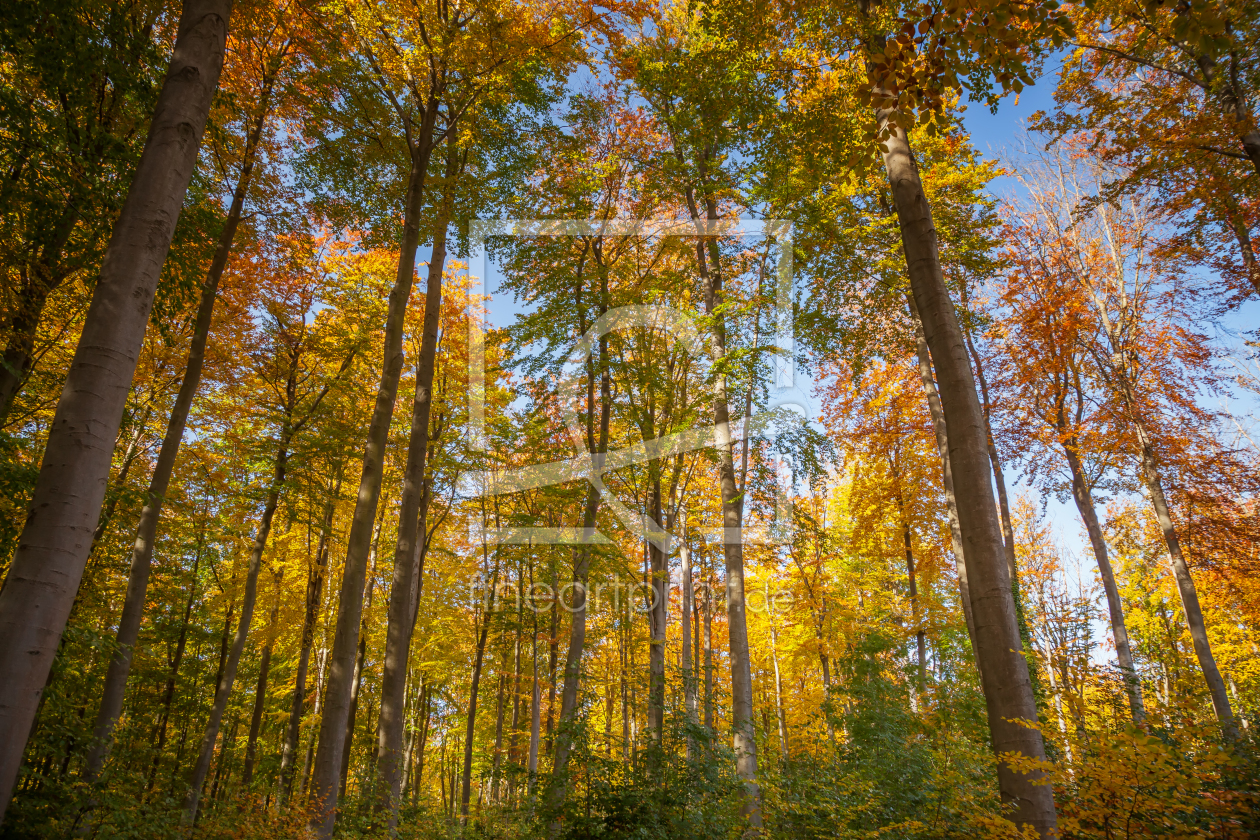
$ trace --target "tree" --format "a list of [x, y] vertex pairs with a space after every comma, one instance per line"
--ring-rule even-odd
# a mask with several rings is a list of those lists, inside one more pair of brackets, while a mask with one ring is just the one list
[[[1098, 381], [1090, 351], [1099, 330], [1077, 276], [1078, 262], [1066, 256], [1072, 248], [1055, 238], [1063, 232], [1056, 221], [1041, 216], [1049, 207], [1036, 202], [1026, 215], [1014, 215], [1009, 221], [1008, 253], [1011, 261], [1001, 295], [1006, 312], [1001, 334], [1009, 349], [1004, 366], [1011, 371], [1012, 394], [1007, 399], [1019, 421], [1031, 425], [1020, 439], [1047, 447], [1054, 466], [1045, 467], [1050, 476], [1058, 472], [1058, 455], [1066, 462], [1070, 491], [1088, 535], [1105, 593], [1118, 665], [1125, 684], [1132, 720], [1141, 723], [1145, 712], [1119, 590], [1095, 500], [1095, 489], [1106, 482], [1106, 473], [1115, 465], [1116, 431], [1105, 411], [1097, 408]], [[1041, 456], [1029, 457], [1038, 466]]]
[[267, 315], [261, 340], [251, 354], [264, 392], [271, 392], [262, 405], [272, 401], [279, 422], [271, 475], [265, 494], [261, 516], [254, 535], [234, 638], [215, 690], [214, 700], [196, 763], [190, 773], [184, 803], [186, 822], [196, 822], [202, 789], [213, 756], [223, 713], [232, 691], [240, 658], [250, 630], [257, 594], [257, 584], [277, 508], [286, 483], [288, 466], [298, 436], [308, 425], [334, 386], [350, 367], [359, 349], [351, 344], [336, 372], [322, 375], [318, 351], [331, 349], [323, 330], [313, 330], [307, 320], [316, 300], [313, 272], [300, 271], [320, 256], [318, 243], [297, 241], [280, 253], [281, 261], [301, 272], [295, 276], [264, 262], [256, 267], [274, 271], [274, 287], [260, 302]]
[[193, 170], [223, 59], [230, 2], [188, 2], [180, 18], [179, 35], [140, 162], [110, 242], [49, 439], [21, 540], [0, 595], [0, 628], [11, 641], [0, 658], [0, 820], [7, 808], [36, 708], [80, 581], [108, 476], [111, 452], [159, 277]]
[[41, 350], [37, 345], [49, 298], [71, 277], [96, 271], [111, 227], [126, 196], [122, 188], [134, 174], [161, 77], [160, 43], [169, 25], [158, 3], [22, 3], [8, 9], [0, 36], [6, 58], [3, 108], [11, 125], [0, 148], [8, 175], [2, 193], [6, 209], [2, 251], [6, 282], [0, 331], [6, 341], [0, 366], [0, 426], [8, 419], [16, 397], [31, 375]]
[[229, 66], [227, 88], [237, 88], [237, 75], [245, 85], [244, 97], [258, 104], [243, 116], [245, 135], [239, 171], [226, 219], [203, 285], [184, 372], [148, 488], [145, 506], [141, 512], [132, 554], [128, 589], [116, 640], [117, 649], [107, 674], [93, 734], [94, 744], [88, 759], [87, 779], [94, 779], [100, 772], [109, 751], [114, 727], [121, 712], [133, 648], [138, 637], [145, 601], [157, 527], [194, 396], [199, 387], [219, 283], [230, 255], [272, 106], [273, 92], [293, 41], [284, 24], [267, 26], [257, 19], [245, 36], [235, 35], [232, 43], [240, 66]]
[[1089, 308], [1089, 317], [1097, 322], [1087, 349], [1111, 407], [1137, 459], [1135, 472], [1146, 489], [1162, 531], [1186, 620], [1217, 718], [1231, 738], [1237, 734], [1227, 691], [1208, 640], [1197, 589], [1185, 558], [1166, 487], [1155, 428], [1163, 407], [1169, 403], [1193, 417], [1201, 412], [1183, 396], [1176, 395], [1169, 386], [1181, 376], [1185, 360], [1194, 364], [1204, 358], [1201, 337], [1152, 321], [1157, 307], [1169, 307], [1181, 282], [1176, 266], [1154, 256], [1154, 222], [1137, 199], [1099, 205], [1069, 232], [1064, 221], [1082, 202], [1086, 173], [1069, 171], [1036, 187], [1032, 192], [1043, 224], [1053, 232], [1048, 256], [1066, 273]]

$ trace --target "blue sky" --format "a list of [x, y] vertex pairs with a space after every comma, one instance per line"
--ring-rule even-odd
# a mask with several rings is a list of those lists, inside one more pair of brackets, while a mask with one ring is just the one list
[[[1007, 96], [1001, 100], [995, 113], [980, 103], [969, 103], [962, 120], [970, 135], [974, 146], [987, 157], [996, 158], [1016, 152], [1025, 136], [1027, 120], [1035, 111], [1053, 108], [1053, 94], [1058, 68], [1053, 64], [1034, 86], [1025, 89], [1019, 97]], [[1018, 465], [1008, 463], [1006, 471], [1013, 504], [1015, 495], [1026, 492], [1037, 502], [1045, 505], [1045, 514], [1056, 540], [1064, 551], [1069, 568], [1087, 582], [1094, 579], [1094, 563], [1078, 514], [1070, 500], [1042, 499], [1040, 492], [1017, 479]], [[1227, 316], [1219, 323], [1206, 326], [1210, 333], [1214, 331], [1220, 342], [1242, 355], [1247, 354], [1237, 335], [1260, 321], [1260, 303], [1253, 302]], [[499, 277], [497, 269], [490, 267], [487, 288], [491, 295], [488, 320], [490, 327], [505, 327], [522, 311], [520, 306], [508, 296], [496, 294]], [[1254, 417], [1260, 416], [1260, 407], [1254, 397], [1241, 394], [1230, 400], [1228, 407], [1233, 414], [1254, 428]], [[994, 192], [1000, 196], [1019, 189], [1013, 179], [1003, 178], [993, 183]], [[814, 384], [802, 373], [798, 372], [796, 397], [802, 397]], [[808, 397], [802, 400], [815, 417], [819, 406], [815, 399]], [[1209, 406], [1219, 411], [1221, 405]]]

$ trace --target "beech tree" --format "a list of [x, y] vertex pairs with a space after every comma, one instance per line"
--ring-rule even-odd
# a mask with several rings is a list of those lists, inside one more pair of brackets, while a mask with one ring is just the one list
[[[1246, 315], [1252, 186], [1232, 117], [1204, 127], [1201, 145], [1175, 132], [1175, 112], [1209, 120], [1224, 89], [1168, 90], [1151, 133], [1115, 118], [1159, 93], [1098, 47], [1169, 57], [1156, 33], [1226, 63], [1209, 29], [1237, 46], [1254, 39], [1248, 11], [1226, 9], [1229, 27], [1205, 28], [1206, 9], [1143, 9], [1150, 39], [1116, 5], [918, 4], [354, 2], [253, 5], [227, 34], [224, 9], [187, 6], [180, 32], [166, 7], [80, 3], [24, 8], [0, 24], [0, 152], [5, 164], [0, 344], [35, 348], [0, 433], [0, 552], [6, 836], [243, 836], [783, 837], [1102, 836], [1122, 821], [1133, 834], [1252, 835], [1260, 623], [1253, 548], [1260, 533], [1260, 457], [1249, 409], [1258, 376], [1247, 336], [1215, 328]], [[1059, 73], [1061, 107], [1029, 141], [1050, 150], [988, 160], [969, 134], [963, 104], [996, 106], [1045, 71], [1056, 47], [1085, 40]], [[139, 141], [172, 49], [175, 58], [142, 164]], [[126, 189], [133, 193], [95, 283], [101, 240]], [[21, 540], [12, 513], [34, 500]], [[205, 84], [226, 53], [219, 93]]]
[[0, 724], [4, 745], [0, 753], [0, 820], [7, 808], [39, 697], [73, 602], [90, 545], [86, 538], [94, 529], [104, 493], [112, 447], [161, 269], [192, 173], [222, 64], [231, 3], [206, 2], [185, 5], [172, 62], [156, 104], [146, 146], [105, 255], [97, 285], [49, 439], [26, 524], [0, 595], [0, 624], [10, 642], [0, 660], [4, 688], [0, 698]]

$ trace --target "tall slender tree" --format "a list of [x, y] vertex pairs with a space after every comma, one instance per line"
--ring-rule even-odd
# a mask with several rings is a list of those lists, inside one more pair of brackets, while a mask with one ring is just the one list
[[29, 513], [0, 598], [0, 634], [9, 640], [0, 654], [0, 821], [7, 809], [41, 693], [78, 589], [104, 494], [115, 439], [161, 271], [192, 174], [223, 61], [231, 0], [189, 0], [183, 7], [175, 46], [142, 156], [109, 245], [49, 437]]

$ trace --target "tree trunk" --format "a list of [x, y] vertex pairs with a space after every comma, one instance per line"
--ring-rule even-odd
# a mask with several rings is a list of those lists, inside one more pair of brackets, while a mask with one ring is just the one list
[[[662, 745], [665, 703], [665, 664], [669, 576], [667, 551], [654, 540], [649, 538], [647, 544], [650, 567], [650, 577], [648, 582], [652, 596], [649, 612], [650, 641], [649, 646], [648, 734], [653, 745], [659, 749]], [[650, 469], [650, 484], [648, 498], [648, 514], [654, 522], [661, 523], [662, 514], [660, 475], [656, 469]]]
[[511, 679], [512, 707], [512, 718], [508, 729], [509, 737], [508, 757], [510, 762], [519, 764], [518, 738], [520, 731], [521, 681], [522, 674], [521, 665], [521, 634], [520, 616], [518, 612], [517, 621], [517, 626], [513, 657], [513, 670]]
[[706, 580], [703, 617], [705, 644], [705, 693], [704, 724], [711, 736], [715, 734], [714, 724], [713, 691], [713, 677], [712, 612], [711, 594], [713, 589]]
[[107, 490], [108, 502], [104, 504], [101, 515], [94, 530], [92, 540], [93, 550], [97, 547], [107, 531], [112, 520], [131, 468], [141, 451], [140, 444], [145, 432], [145, 428], [153, 411], [153, 403], [150, 401], [142, 416], [136, 424], [120, 464], [118, 474], [113, 483], [115, 492], [111, 495]]
[[425, 493], [432, 391], [441, 318], [443, 273], [446, 257], [447, 229], [457, 174], [457, 158], [452, 131], [442, 201], [434, 225], [433, 248], [429, 266], [420, 351], [417, 361], [408, 453], [400, 502], [398, 535], [387, 622], [378, 731], [378, 770], [381, 786], [377, 810], [388, 810], [390, 831], [396, 827], [402, 780], [400, 758], [404, 725], [405, 681], [416, 612], [415, 597], [418, 593], [423, 557], [419, 544], [426, 531], [426, 523], [420, 519], [420, 499]]
[[276, 459], [273, 479], [250, 556], [240, 617], [233, 642], [217, 686], [210, 716], [206, 726], [199, 757], [188, 778], [188, 789], [183, 803], [185, 823], [194, 824], [197, 818], [202, 788], [212, 760], [223, 714], [232, 690], [236, 672], [250, 628], [257, 592], [257, 581], [262, 561], [285, 476], [288, 453], [290, 429], [286, 422]]
[[786, 766], [789, 759], [789, 746], [786, 721], [781, 674], [777, 650], [777, 628], [774, 616], [774, 611], [769, 576], [767, 576], [766, 598], [767, 616], [770, 631], [771, 651], [774, 679], [776, 714], [781, 755], [780, 758], [782, 765]]
[[217, 801], [220, 785], [229, 756], [235, 740], [240, 721], [238, 713], [233, 718], [227, 737], [218, 752], [218, 760], [212, 782], [210, 800], [211, 804]]
[[403, 363], [403, 339], [405, 315], [413, 283], [424, 187], [437, 111], [435, 103], [426, 111], [412, 159], [404, 205], [404, 221], [396, 279], [389, 298], [381, 379], [364, 449], [361, 477], [348, 539], [337, 621], [311, 789], [316, 803], [310, 826], [319, 840], [329, 840], [335, 826], [339, 784], [360, 624], [369, 550], [379, 500], [386, 441], [393, 414]]
[[[498, 578], [498, 558], [497, 551], [491, 586], [491, 599], [482, 616], [480, 631], [477, 638], [470, 691], [463, 759], [459, 812], [461, 824], [465, 823], [469, 812], [471, 785], [472, 756], [479, 685], [484, 658], [485, 645], [494, 604]], [[454, 801], [455, 787], [452, 769], [451, 797]]]
[[94, 780], [101, 770], [112, 743], [113, 731], [121, 711], [134, 648], [141, 624], [158, 523], [185, 429], [190, 408], [201, 379], [207, 342], [219, 283], [228, 259], [251, 179], [261, 137], [269, 110], [274, 75], [264, 82], [259, 109], [248, 135], [240, 172], [228, 214], [203, 286], [184, 374], [167, 426], [136, 531], [127, 590], [117, 633], [115, 653], [106, 676], [94, 730], [93, 747], [87, 758], [86, 780]]
[[338, 774], [338, 797], [344, 797], [347, 789], [350, 760], [352, 751], [359, 700], [363, 676], [363, 666], [366, 655], [366, 641], [367, 621], [365, 616], [360, 629], [351, 687], [350, 700], [342, 752], [342, 760]]
[[167, 737], [169, 718], [174, 696], [179, 670], [185, 650], [188, 630], [192, 609], [195, 603], [198, 590], [197, 583], [197, 573], [201, 557], [202, 547], [200, 541], [194, 562], [183, 619], [174, 655], [170, 662], [170, 672], [164, 690], [161, 704], [162, 710], [158, 727], [153, 761], [146, 786], [146, 794], [153, 789]]
[[160, 275], [198, 156], [199, 146], [222, 65], [231, 0], [185, 0], [171, 62], [158, 99], [145, 148], [107, 248], [76, 351], [49, 432], [39, 476], [28, 509], [28, 515], [0, 597], [0, 673], [0, 822], [7, 809], [40, 697], [77, 593], [108, 481], [113, 450]]
[[[760, 787], [757, 782], [757, 762], [751, 669], [747, 631], [742, 533], [743, 492], [736, 484], [729, 416], [726, 374], [719, 368], [712, 381], [715, 444], [722, 509], [724, 554], [726, 569], [726, 604], [731, 662], [732, 732], [737, 772], [744, 784], [745, 796], [741, 810], [753, 830], [762, 828]], [[716, 237], [706, 237], [696, 242], [696, 259], [704, 294], [705, 313], [712, 319], [710, 342], [714, 363], [721, 364], [726, 355], [726, 334], [724, 317], [717, 311], [723, 302], [721, 269]], [[705, 194], [706, 216], [710, 226], [719, 220], [716, 199]], [[693, 193], [689, 189], [687, 197], [692, 220], [700, 219]]]
[[[957, 316], [942, 275], [936, 235], [929, 208], [905, 132], [892, 122], [893, 112], [883, 110], [877, 115], [882, 129], [888, 132], [883, 156], [898, 217], [911, 286], [940, 388], [941, 405], [948, 434], [948, 460], [952, 472], [974, 621], [993, 750], [998, 754], [1015, 753], [1031, 759], [1045, 758], [1040, 732], [1028, 725], [1037, 722], [1035, 701], [1020, 638], [1001, 528], [993, 495], [982, 411]], [[998, 762], [999, 785], [1004, 800], [1015, 803], [1014, 820], [1049, 838], [1057, 829], [1052, 789], [1036, 774], [1015, 773], [1006, 762]]]
[[1140, 683], [1137, 676], [1131, 650], [1123, 608], [1113, 570], [1109, 560], [1107, 544], [1096, 511], [1091, 490], [1075, 448], [1075, 442], [1064, 441], [1064, 448], [1072, 478], [1073, 497], [1086, 528], [1098, 566], [1107, 600], [1112, 630], [1121, 676], [1124, 681], [1132, 718], [1135, 723], [1143, 723], [1145, 716]]
[[[547, 735], [544, 750], [549, 755], [553, 755], [553, 743], [555, 702], [557, 690], [556, 670], [558, 662], [558, 653], [559, 635], [557, 626], [558, 612], [558, 605], [553, 601], [549, 608], [549, 633], [548, 640], [549, 644], [548, 661], [548, 706], [546, 728]], [[552, 593], [558, 592], [557, 575], [553, 564]]]
[[10, 337], [0, 358], [0, 429], [4, 425], [16, 397], [30, 372], [39, 325], [49, 297], [71, 273], [62, 263], [62, 252], [81, 216], [71, 198], [64, 209], [51, 238], [40, 250], [38, 256], [29, 267], [23, 266], [20, 270], [22, 279], [11, 315], [3, 326]]
[[910, 521], [901, 482], [901, 477], [893, 455], [889, 453], [888, 460], [894, 481], [899, 515], [901, 520], [909, 593], [911, 603], [912, 619], [915, 630], [918, 679], [918, 687], [920, 691], [924, 688], [926, 677], [926, 650], [925, 635], [922, 624]]
[[1258, 174], [1260, 174], [1260, 130], [1252, 130], [1245, 134], [1241, 139], [1241, 144], [1244, 152], [1252, 163]]
[[306, 683], [314, 637], [322, 596], [323, 582], [326, 574], [333, 515], [341, 482], [339, 478], [325, 506], [314, 563], [308, 574], [304, 618], [291, 712], [282, 749], [280, 772], [281, 786], [279, 797], [282, 808], [292, 793], [296, 754], [300, 737], [302, 719], [306, 697]]
[[256, 763], [257, 740], [261, 731], [263, 716], [266, 704], [266, 695], [272, 651], [274, 645], [280, 602], [282, 575], [277, 575], [275, 580], [276, 588], [276, 596], [269, 620], [267, 641], [261, 655], [259, 676], [255, 692], [255, 700], [247, 743], [242, 778], [242, 789], [248, 793], [252, 781], [254, 767]]
[[[689, 721], [693, 724], [697, 722], [697, 684], [694, 665], [695, 659], [693, 648], [693, 622], [694, 608], [693, 575], [690, 552], [686, 543], [685, 524], [683, 542], [680, 547], [682, 599], [682, 617], [681, 626], [682, 638], [681, 665], [684, 693], [684, 704]], [[687, 747], [689, 756], [694, 748], [692, 739], [688, 738]]]
[[[500, 800], [500, 792], [501, 770], [503, 756], [502, 743], [506, 686], [506, 674], [500, 672], [498, 682], [494, 744], [493, 752], [491, 800], [497, 804]], [[500, 658], [501, 663], [507, 654], [503, 654]]]
[[[320, 718], [323, 703], [328, 650], [321, 649], [318, 659], [313, 709], [312, 713], [315, 718]], [[302, 771], [301, 792], [304, 798], [309, 793], [310, 789], [310, 775], [314, 757], [315, 735], [313, 731], [308, 737], [305, 752]]]
[[538, 640], [537, 615], [535, 611], [533, 639], [531, 648], [532, 688], [530, 706], [530, 735], [527, 765], [529, 794], [532, 802], [537, 778], [541, 723], [541, 684], [538, 663]]
[[983, 683], [983, 672], [977, 639], [977, 632], [968, 582], [967, 568], [964, 557], [962, 532], [960, 528], [957, 503], [949, 454], [949, 438], [922, 321], [912, 293], [908, 298], [909, 309], [916, 336], [916, 353], [921, 380], [933, 425], [934, 433], [942, 466], [943, 483], [951, 534], [951, 542], [959, 584], [960, 598], [977, 671]]
[[[1004, 544], [1017, 620], [1024, 651], [1029, 654], [1032, 650], [1032, 633], [1025, 615], [1018, 571], [1014, 533], [1004, 474], [992, 427], [992, 415], [988, 384], [985, 376], [981, 356], [977, 353], [968, 328], [964, 328], [964, 337], [971, 356], [974, 361], [976, 378], [979, 385], [987, 448], [998, 500]], [[1035, 698], [1041, 695], [1037, 671], [1034, 667], [1030, 672]], [[963, 306], [967, 305], [965, 283], [963, 289]]]
[[1246, 217], [1231, 200], [1231, 207], [1228, 213], [1228, 224], [1235, 237], [1242, 260], [1243, 268], [1246, 275], [1257, 295], [1260, 295], [1260, 264], [1257, 260]]
[[[997, 495], [1004, 546], [1009, 576], [1012, 581], [1017, 613], [1019, 609], [1018, 596], [1018, 576], [1013, 528], [1003, 470], [992, 429], [991, 407], [987, 381], [985, 377], [981, 358], [977, 352], [968, 330], [964, 326], [963, 331], [964, 339], [974, 363], [976, 380], [980, 390], [981, 405], [986, 445]], [[966, 302], [964, 295], [964, 307]]]
[[1169, 559], [1196, 655], [1210, 693], [1216, 716], [1227, 738], [1237, 740], [1238, 734], [1226, 687], [1216, 663], [1208, 638], [1196, 587], [1185, 560], [1163, 488], [1157, 460], [1148, 435], [1140, 422], [1134, 422], [1141, 448], [1143, 477], [1169, 552]]
[[411, 791], [413, 805], [418, 802], [420, 790], [423, 780], [427, 742], [430, 728], [431, 708], [433, 690], [426, 680], [419, 718], [419, 745]]
[[[601, 495], [593, 484], [588, 484], [583, 512], [581, 536], [583, 543], [573, 549], [573, 602], [571, 607], [570, 640], [565, 662], [559, 726], [555, 736], [553, 766], [547, 803], [553, 814], [559, 814], [564, 805], [568, 790], [567, 770], [572, 742], [571, 728], [577, 707], [587, 624], [587, 584], [591, 554], [591, 539], [595, 531]], [[611, 384], [607, 336], [603, 335], [598, 340], [599, 353], [598, 368], [600, 379], [597, 430], [594, 379], [595, 371], [588, 366], [586, 444], [589, 452], [600, 456], [607, 451], [611, 406]], [[608, 312], [608, 273], [600, 259], [600, 289], [598, 310], [601, 317]], [[553, 820], [549, 830], [554, 836], [560, 825]], [[585, 317], [583, 313], [580, 324], [582, 331], [586, 331]], [[558, 605], [553, 604], [553, 628]], [[556, 645], [554, 628], [552, 645]]]
[[913, 621], [915, 628], [918, 678], [920, 690], [924, 686], [926, 675], [926, 653], [925, 634], [922, 625], [911, 533], [904, 506], [899, 495], [903, 519], [903, 537]]

